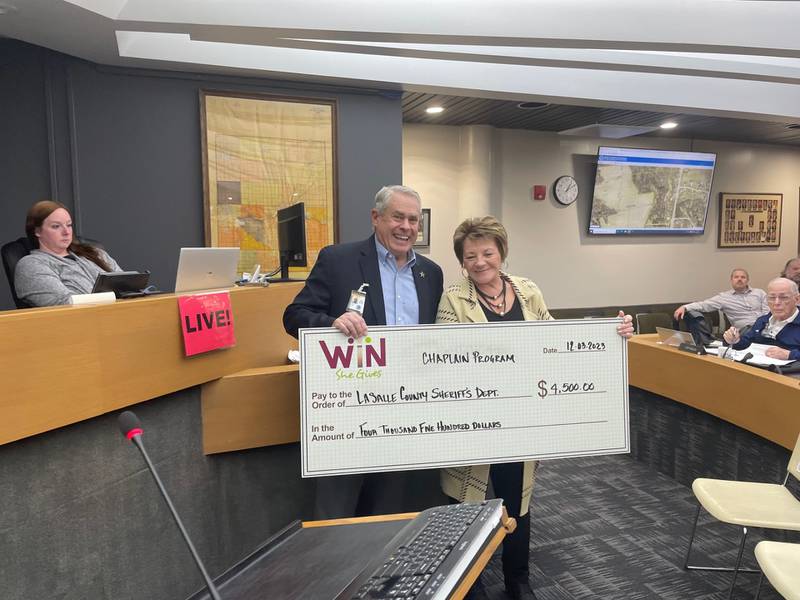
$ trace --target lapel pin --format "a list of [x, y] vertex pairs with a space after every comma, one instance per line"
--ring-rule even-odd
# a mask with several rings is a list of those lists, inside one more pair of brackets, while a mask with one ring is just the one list
[[419, 277], [424, 279], [426, 276], [425, 272], [424, 271], [420, 271], [419, 273]]

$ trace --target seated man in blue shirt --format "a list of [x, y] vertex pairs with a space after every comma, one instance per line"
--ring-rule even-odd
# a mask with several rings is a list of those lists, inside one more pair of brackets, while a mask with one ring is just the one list
[[[376, 195], [371, 215], [374, 235], [363, 241], [333, 245], [322, 249], [304, 287], [284, 312], [283, 321], [287, 333], [296, 337], [300, 328], [333, 326], [348, 337], [359, 338], [366, 335], [368, 326], [434, 324], [438, 305], [443, 289], [443, 275], [440, 267], [430, 260], [414, 252], [412, 247], [417, 238], [421, 215], [421, 201], [418, 193], [409, 187], [395, 185], [383, 187]], [[314, 518], [325, 519], [354, 516], [369, 511], [358, 507], [364, 485], [364, 475], [318, 478]], [[353, 291], [357, 291], [364, 284], [368, 284], [363, 314], [347, 309]]]
[[742, 336], [736, 327], [732, 327], [723, 334], [724, 340], [738, 350], [745, 349], [752, 343], [772, 345], [765, 353], [767, 357], [783, 360], [800, 360], [800, 312], [797, 307], [800, 296], [797, 283], [785, 278], [776, 278], [769, 282], [767, 289], [767, 302], [771, 312], [758, 318], [751, 329]]

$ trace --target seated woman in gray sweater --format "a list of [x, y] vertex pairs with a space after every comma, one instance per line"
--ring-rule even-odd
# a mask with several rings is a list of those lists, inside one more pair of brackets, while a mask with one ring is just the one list
[[17, 263], [14, 274], [14, 285], [18, 297], [33, 306], [49, 306], [69, 303], [71, 295], [91, 293], [98, 273], [122, 270], [104, 250], [74, 240], [71, 216], [65, 207], [57, 202], [45, 200], [35, 203], [28, 212], [26, 222], [26, 234], [36, 248]]

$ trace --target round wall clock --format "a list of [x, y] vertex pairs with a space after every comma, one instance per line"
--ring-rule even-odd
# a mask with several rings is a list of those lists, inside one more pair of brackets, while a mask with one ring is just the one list
[[555, 199], [563, 205], [568, 205], [572, 203], [577, 199], [579, 192], [578, 184], [572, 176], [566, 175], [560, 177], [555, 181], [553, 189]]

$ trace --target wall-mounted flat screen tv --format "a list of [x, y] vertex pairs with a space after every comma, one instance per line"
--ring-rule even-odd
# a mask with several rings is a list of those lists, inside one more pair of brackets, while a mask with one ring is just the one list
[[716, 154], [627, 148], [599, 147], [598, 160], [588, 233], [600, 235], [651, 234], [704, 234], [716, 158]]

